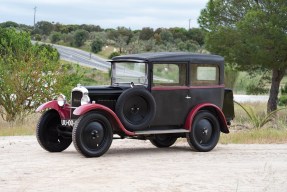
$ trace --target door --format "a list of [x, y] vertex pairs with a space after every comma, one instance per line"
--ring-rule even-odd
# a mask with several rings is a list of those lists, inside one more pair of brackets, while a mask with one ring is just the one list
[[154, 120], [151, 126], [164, 126], [168, 129], [168, 126], [172, 126], [183, 127], [187, 115], [190, 109], [190, 103], [189, 88], [187, 84], [187, 63], [161, 63], [159, 64], [153, 64], [153, 72], [152, 95], [154, 96], [156, 104], [156, 115]]

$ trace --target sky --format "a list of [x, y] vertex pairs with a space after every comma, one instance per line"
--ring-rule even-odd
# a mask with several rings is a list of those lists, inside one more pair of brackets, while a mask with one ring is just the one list
[[46, 21], [64, 24], [89, 24], [98, 25], [103, 28], [109, 28], [126, 27], [134, 30], [144, 28], [142, 27], [161, 28], [182, 27], [187, 29], [199, 26], [197, 22], [200, 12], [207, 4], [208, 0], [0, 0], [0, 23], [7, 21], [11, 21], [28, 25], [33, 25], [34, 21], [34, 9], [36, 6], [36, 22], [41, 21]]

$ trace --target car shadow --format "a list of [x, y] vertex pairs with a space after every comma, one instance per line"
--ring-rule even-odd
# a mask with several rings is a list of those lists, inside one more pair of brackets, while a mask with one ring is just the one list
[[172, 146], [174, 147], [164, 148], [153, 148], [155, 147], [148, 148], [140, 147], [122, 148], [110, 148], [106, 154], [104, 154], [109, 156], [116, 155], [142, 155], [150, 154], [148, 155], [157, 154], [168, 153], [166, 154], [174, 153], [178, 154], [180, 152], [190, 152], [195, 150], [190, 149], [192, 148], [181, 146]]
[[[166, 148], [158, 148], [153, 146], [147, 147], [135, 147], [137, 146], [129, 147], [125, 147], [121, 148], [115, 147], [112, 146], [103, 156], [107, 157], [118, 156], [136, 156], [140, 155], [144, 156], [148, 155], [148, 156], [152, 155], [161, 154], [169, 154], [167, 155], [173, 154], [178, 155], [179, 153], [196, 152], [196, 151], [188, 146], [173, 146]], [[71, 147], [69, 147], [69, 149], [64, 151], [63, 153], [70, 156], [71, 155], [80, 154], [78, 151]]]

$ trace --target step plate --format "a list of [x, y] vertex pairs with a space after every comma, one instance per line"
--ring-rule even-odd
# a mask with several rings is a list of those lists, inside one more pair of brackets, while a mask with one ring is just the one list
[[136, 136], [137, 135], [145, 135], [156, 134], [160, 134], [175, 133], [185, 133], [189, 132], [189, 130], [183, 129], [171, 129], [169, 130], [157, 130], [141, 131], [136, 131], [134, 132]]

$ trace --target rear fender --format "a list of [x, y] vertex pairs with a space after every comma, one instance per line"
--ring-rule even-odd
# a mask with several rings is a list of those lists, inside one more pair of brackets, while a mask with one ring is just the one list
[[108, 116], [109, 120], [113, 122], [116, 127], [123, 131], [126, 135], [131, 136], [135, 135], [135, 133], [133, 132], [128, 131], [123, 125], [115, 113], [109, 108], [105, 106], [98, 104], [85, 104], [87, 105], [83, 105], [75, 109], [73, 113], [74, 115], [78, 115], [79, 116], [87, 113], [88, 112], [97, 110], [102, 112], [106, 115]]
[[225, 133], [229, 133], [229, 130], [227, 124], [226, 119], [221, 109], [217, 106], [213, 104], [209, 103], [204, 103], [196, 106], [190, 111], [187, 118], [185, 122], [184, 128], [190, 131], [192, 126], [193, 120], [195, 116], [199, 110], [205, 110], [210, 111], [215, 113], [219, 119], [219, 123], [221, 128], [221, 132]]
[[70, 114], [71, 108], [70, 110], [70, 105], [66, 104], [65, 103], [64, 107], [60, 107], [57, 102], [56, 100], [52, 100], [54, 101], [50, 101], [43, 104], [36, 109], [36, 112], [38, 112], [42, 111], [46, 109], [52, 109], [56, 110], [59, 114], [62, 120], [63, 119], [68, 119], [70, 118]]

